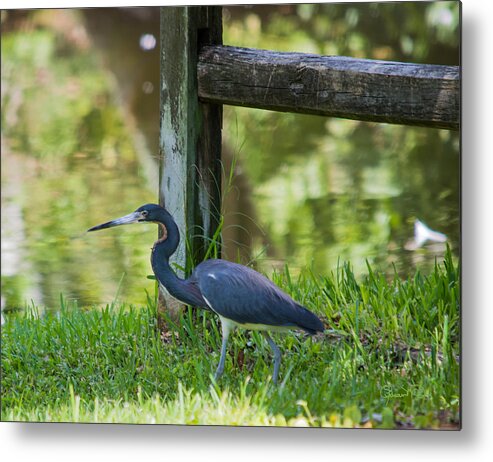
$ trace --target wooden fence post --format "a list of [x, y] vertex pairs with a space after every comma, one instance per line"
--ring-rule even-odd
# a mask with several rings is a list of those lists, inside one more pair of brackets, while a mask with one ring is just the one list
[[[221, 146], [222, 104], [201, 103], [198, 98], [197, 67], [199, 49], [204, 45], [222, 45], [222, 10], [220, 6], [193, 6], [189, 7], [162, 7], [160, 11], [161, 76], [160, 157], [160, 177], [159, 200], [175, 218], [181, 233], [181, 243], [173, 259], [179, 268], [185, 269], [188, 262], [200, 261], [204, 257], [206, 249], [220, 222], [221, 178]], [[166, 309], [176, 316], [178, 305], [168, 296], [161, 293], [166, 308], [160, 302], [160, 309]]]

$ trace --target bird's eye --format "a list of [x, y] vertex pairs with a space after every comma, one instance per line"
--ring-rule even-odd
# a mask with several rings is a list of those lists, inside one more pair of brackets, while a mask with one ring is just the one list
[[148, 216], [148, 212], [147, 210], [143, 210], [141, 213], [141, 214], [143, 217], [147, 217]]

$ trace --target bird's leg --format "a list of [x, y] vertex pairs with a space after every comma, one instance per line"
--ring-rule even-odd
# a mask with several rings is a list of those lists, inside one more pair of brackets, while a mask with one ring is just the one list
[[273, 383], [277, 385], [277, 379], [279, 371], [281, 359], [281, 352], [270, 336], [266, 331], [262, 331], [263, 336], [265, 337], [270, 346], [274, 353], [274, 364]]
[[222, 335], [222, 341], [220, 361], [214, 376], [215, 380], [217, 381], [224, 371], [224, 367], [227, 350], [227, 345], [229, 334], [231, 330], [231, 325], [226, 321], [228, 320], [221, 319]]

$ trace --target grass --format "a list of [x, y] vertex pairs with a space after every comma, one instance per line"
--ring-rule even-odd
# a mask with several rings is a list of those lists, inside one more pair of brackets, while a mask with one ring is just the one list
[[331, 275], [323, 278], [306, 271], [294, 280], [287, 269], [273, 277], [276, 283], [323, 319], [328, 331], [313, 338], [306, 338], [301, 334], [273, 335], [283, 352], [279, 386], [275, 387], [269, 380], [272, 369], [271, 351], [259, 333], [238, 330], [230, 338], [229, 352], [223, 377], [215, 384], [212, 376], [219, 360], [221, 338], [219, 322], [211, 313], [188, 309], [164, 332], [158, 331], [155, 304], [150, 297], [146, 307], [109, 306], [102, 310], [84, 310], [63, 304], [59, 311], [37, 316], [35, 308], [9, 319], [2, 329], [2, 420], [33, 421], [112, 422], [194, 424], [312, 426], [402, 428], [459, 428], [460, 367], [458, 362], [460, 317], [458, 269], [448, 252], [443, 264], [437, 264], [430, 275], [417, 274], [406, 281], [395, 277], [389, 281], [369, 267], [367, 278], [359, 283], [348, 264]]

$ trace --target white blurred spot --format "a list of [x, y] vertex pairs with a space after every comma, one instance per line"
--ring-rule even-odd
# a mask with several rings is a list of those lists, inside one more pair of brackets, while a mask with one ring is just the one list
[[446, 4], [437, 2], [430, 8], [428, 15], [430, 24], [437, 26], [443, 26], [448, 27], [452, 25], [454, 19], [452, 11], [448, 8]]
[[156, 39], [154, 35], [152, 34], [145, 34], [141, 35], [139, 43], [140, 43], [140, 46], [143, 50], [148, 51], [154, 49], [156, 45]]
[[447, 241], [447, 236], [444, 234], [433, 230], [428, 227], [422, 222], [420, 220], [416, 219], [414, 227], [414, 239], [406, 243], [405, 248], [408, 250], [415, 250], [423, 246], [428, 241], [434, 242], [443, 243]]
[[151, 94], [154, 90], [154, 85], [149, 81], [145, 81], [142, 86], [142, 91], [146, 94]]
[[435, 20], [437, 24], [440, 24], [444, 26], [449, 26], [451, 25], [453, 20], [453, 16], [451, 11], [447, 9], [441, 9], [437, 14]]

